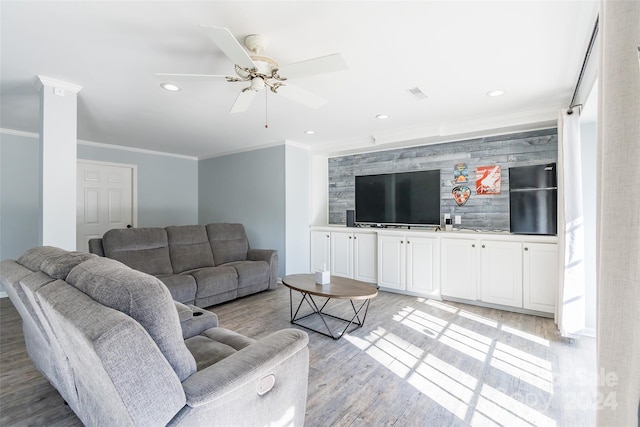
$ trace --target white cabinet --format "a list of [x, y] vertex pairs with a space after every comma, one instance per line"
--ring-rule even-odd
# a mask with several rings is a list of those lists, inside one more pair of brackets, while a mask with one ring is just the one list
[[324, 265], [334, 276], [345, 277], [371, 283], [377, 283], [377, 237], [375, 232], [360, 232], [325, 230], [311, 230], [311, 272], [322, 270]]
[[347, 232], [331, 232], [330, 235], [331, 244], [330, 253], [331, 259], [330, 266], [331, 275], [349, 278], [353, 278], [353, 233]]
[[555, 312], [555, 308], [557, 293], [558, 273], [558, 253], [556, 244], [524, 242], [523, 255], [523, 308], [528, 309], [551, 313]]
[[377, 235], [373, 233], [353, 233], [354, 240], [353, 241], [353, 258], [354, 262], [353, 267], [353, 279], [371, 283], [377, 283]]
[[378, 235], [378, 284], [382, 287], [393, 289], [401, 290], [405, 289], [406, 256], [405, 243], [406, 238], [402, 237], [385, 235]]
[[474, 239], [453, 239], [443, 238], [441, 242], [441, 294], [444, 296], [469, 300], [475, 300], [479, 299], [478, 284], [478, 241]]
[[471, 302], [476, 301], [503, 306], [546, 313], [554, 313], [557, 287], [557, 244], [547, 238], [541, 238], [536, 241], [527, 241], [528, 236], [501, 236], [493, 238], [482, 236], [471, 238], [461, 237], [441, 237], [441, 294], [443, 298], [461, 299]]
[[482, 240], [480, 253], [481, 273], [481, 301], [490, 303], [522, 308], [523, 283], [522, 274], [522, 243], [518, 241], [502, 241]]
[[331, 235], [329, 231], [313, 230], [311, 232], [311, 260], [310, 264], [312, 273], [318, 270], [322, 270], [325, 268], [330, 269], [330, 245], [331, 241], [330, 239]]
[[411, 235], [390, 235], [379, 233], [378, 238], [378, 273], [379, 285], [385, 288], [412, 292], [427, 296], [434, 295], [439, 295], [438, 279], [439, 275], [439, 242], [437, 238], [426, 237]]
[[325, 266], [333, 276], [340, 276], [377, 284], [384, 289], [408, 294], [428, 297], [461, 300], [465, 302], [499, 306], [521, 312], [555, 313], [558, 272], [556, 238], [549, 236], [531, 236], [500, 234], [454, 232], [437, 233], [417, 230], [386, 229], [382, 230], [338, 227], [315, 227], [311, 232], [311, 271], [320, 270]]
[[408, 291], [414, 292], [425, 295], [439, 295], [439, 287], [438, 283], [440, 258], [439, 243], [438, 239], [434, 238], [416, 237], [407, 237], [407, 243], [406, 247], [407, 253], [406, 258], [407, 268], [406, 287]]

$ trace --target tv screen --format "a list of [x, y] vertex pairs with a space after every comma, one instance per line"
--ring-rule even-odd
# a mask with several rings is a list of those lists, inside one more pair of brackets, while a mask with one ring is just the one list
[[355, 177], [355, 223], [372, 224], [430, 225], [440, 225], [440, 170], [358, 176]]

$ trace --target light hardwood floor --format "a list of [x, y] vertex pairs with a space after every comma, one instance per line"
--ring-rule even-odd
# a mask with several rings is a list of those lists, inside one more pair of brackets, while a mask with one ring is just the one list
[[[588, 338], [577, 340], [561, 339], [551, 319], [453, 303], [381, 292], [372, 302], [365, 325], [337, 341], [309, 331], [310, 367], [305, 426], [463, 426], [467, 425], [544, 426], [594, 426], [595, 372], [595, 340]], [[59, 395], [35, 369], [25, 350], [20, 318], [8, 298], [0, 299], [0, 426], [42, 425], [76, 426], [81, 424]], [[276, 330], [289, 327], [289, 290], [280, 285], [277, 290], [247, 297], [211, 308], [219, 317], [221, 326], [255, 338], [263, 337]], [[345, 305], [338, 303], [330, 311], [336, 314], [347, 314]]]

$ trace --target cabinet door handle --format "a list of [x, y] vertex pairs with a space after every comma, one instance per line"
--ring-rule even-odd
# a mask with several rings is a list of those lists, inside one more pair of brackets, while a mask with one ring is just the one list
[[483, 243], [482, 248], [485, 248], [485, 245]]
[[401, 240], [400, 243], [403, 244], [405, 242]]
[[407, 240], [407, 244], [410, 244], [410, 242], [411, 241]]
[[475, 248], [477, 246], [474, 244], [472, 244], [472, 248]]
[[354, 240], [357, 239], [357, 236], [354, 236], [353, 238]]
[[526, 247], [525, 246], [524, 251], [528, 251], [528, 247]]
[[349, 236], [349, 239], [352, 239], [352, 236]]
[[327, 238], [330, 238], [330, 235], [326, 235]]

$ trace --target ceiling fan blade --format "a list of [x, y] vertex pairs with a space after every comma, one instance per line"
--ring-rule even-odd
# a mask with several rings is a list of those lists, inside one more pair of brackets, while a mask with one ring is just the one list
[[253, 101], [257, 92], [250, 90], [241, 91], [229, 112], [232, 114], [235, 113], [245, 112], [249, 108]]
[[306, 106], [316, 109], [321, 107], [325, 105], [328, 101], [321, 97], [295, 86], [293, 86], [287, 83], [287, 84], [282, 86], [278, 88], [278, 94], [288, 99]]
[[161, 77], [168, 77], [180, 79], [187, 78], [192, 78], [213, 79], [222, 78], [226, 79], [228, 78], [232, 78], [231, 76], [221, 75], [199, 74], [190, 74], [170, 73], [155, 73], [156, 76]]
[[227, 28], [211, 26], [202, 24], [201, 26], [206, 32], [211, 40], [236, 64], [242, 67], [249, 68], [256, 68], [256, 65], [242, 46]]
[[348, 67], [341, 54], [337, 53], [329, 55], [294, 63], [281, 66], [278, 71], [280, 75], [289, 78], [303, 77], [320, 74], [346, 70]]

